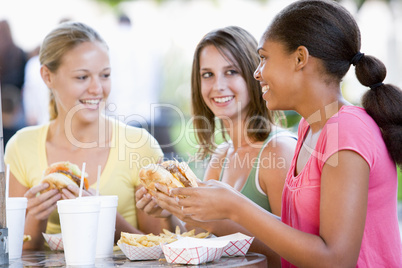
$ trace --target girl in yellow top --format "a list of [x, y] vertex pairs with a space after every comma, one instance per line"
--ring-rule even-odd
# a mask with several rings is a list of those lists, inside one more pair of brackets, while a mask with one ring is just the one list
[[[93, 189], [96, 185], [98, 164], [102, 167], [102, 174], [100, 178], [100, 195], [118, 195], [119, 201], [116, 223], [116, 239], [122, 231], [133, 233], [158, 233], [160, 229], [159, 221], [135, 209], [135, 188], [139, 185], [138, 172], [141, 166], [157, 161], [162, 155], [162, 151], [154, 138], [144, 130], [127, 126], [105, 117], [102, 112], [111, 88], [110, 75], [111, 71], [107, 45], [97, 32], [82, 23], [68, 22], [59, 25], [45, 37], [40, 51], [41, 75], [51, 92], [51, 121], [43, 126], [27, 127], [18, 132], [7, 145], [5, 153], [5, 162], [10, 165], [10, 196], [24, 196], [28, 198], [25, 233], [31, 235], [32, 241], [24, 243], [24, 249], [41, 249], [44, 244], [42, 232], [56, 233], [60, 231], [55, 202], [63, 198], [75, 198], [79, 190], [77, 186], [71, 186], [60, 193], [55, 189], [38, 195], [39, 192], [47, 188], [48, 184], [40, 184], [43, 172], [50, 164], [61, 161], [68, 161], [81, 165], [86, 162], [89, 183]], [[94, 190], [84, 191], [83, 195], [91, 195]]]

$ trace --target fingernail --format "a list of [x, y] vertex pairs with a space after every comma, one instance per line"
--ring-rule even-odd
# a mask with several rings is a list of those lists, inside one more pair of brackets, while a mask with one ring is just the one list
[[179, 197], [176, 196], [175, 198], [176, 202], [179, 202]]
[[72, 184], [68, 184], [70, 185], [67, 185], [67, 188], [70, 190], [74, 189], [74, 186]]

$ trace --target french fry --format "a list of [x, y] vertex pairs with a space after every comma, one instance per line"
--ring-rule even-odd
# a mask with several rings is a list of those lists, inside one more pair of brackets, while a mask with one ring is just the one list
[[204, 238], [208, 237], [210, 233], [208, 232], [204, 232], [200, 233], [194, 236], [196, 238]]
[[23, 242], [31, 241], [31, 236], [29, 235], [25, 235], [24, 233], [23, 238]]
[[158, 242], [160, 239], [160, 237], [156, 236], [151, 236], [147, 235], [149, 236], [145, 236], [146, 240], [149, 241]]
[[170, 236], [174, 236], [174, 233], [170, 232], [169, 230], [163, 229], [164, 234]]
[[186, 237], [194, 237], [195, 235], [195, 229], [192, 230], [187, 232], [186, 232], [182, 234], [181, 235], [181, 236]]
[[128, 241], [130, 242], [126, 244], [128, 244], [139, 247], [146, 247], [140, 243], [139, 243], [135, 241]]

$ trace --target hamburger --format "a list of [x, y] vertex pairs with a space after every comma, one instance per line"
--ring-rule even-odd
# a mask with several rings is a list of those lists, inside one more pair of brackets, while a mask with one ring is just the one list
[[[60, 193], [64, 187], [65, 188], [71, 184], [75, 185], [80, 186], [82, 173], [78, 166], [74, 164], [67, 161], [58, 162], [54, 163], [47, 168], [44, 173], [41, 183], [48, 183], [49, 187], [41, 192], [43, 193], [52, 189], [58, 189]], [[88, 175], [86, 172], [84, 175], [84, 182], [83, 189], [86, 190], [89, 188], [88, 179], [87, 180]]]
[[198, 180], [196, 176], [190, 168], [187, 163], [170, 160], [157, 164], [150, 164], [142, 168], [139, 173], [140, 182], [145, 188], [151, 191], [156, 191], [155, 184], [156, 183], [166, 186], [168, 190], [179, 187], [198, 187], [197, 180]]

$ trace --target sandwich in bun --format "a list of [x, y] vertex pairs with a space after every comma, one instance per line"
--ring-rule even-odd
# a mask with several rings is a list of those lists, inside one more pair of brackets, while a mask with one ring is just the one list
[[198, 187], [197, 180], [198, 180], [196, 176], [187, 164], [188, 163], [170, 160], [160, 163], [162, 164], [150, 164], [144, 167], [140, 171], [139, 176], [141, 184], [145, 186], [148, 190], [152, 191], [156, 191], [155, 184], [156, 183], [166, 186], [168, 190], [179, 187]]
[[[82, 173], [78, 166], [74, 164], [67, 161], [59, 162], [54, 163], [47, 168], [44, 173], [41, 183], [48, 183], [49, 187], [41, 192], [43, 193], [52, 189], [57, 189], [61, 192], [62, 189], [67, 187], [69, 184], [73, 184], [78, 186], [80, 186]], [[84, 181], [83, 190], [87, 190], [89, 186], [87, 177], [89, 176], [85, 172], [84, 177]]]

